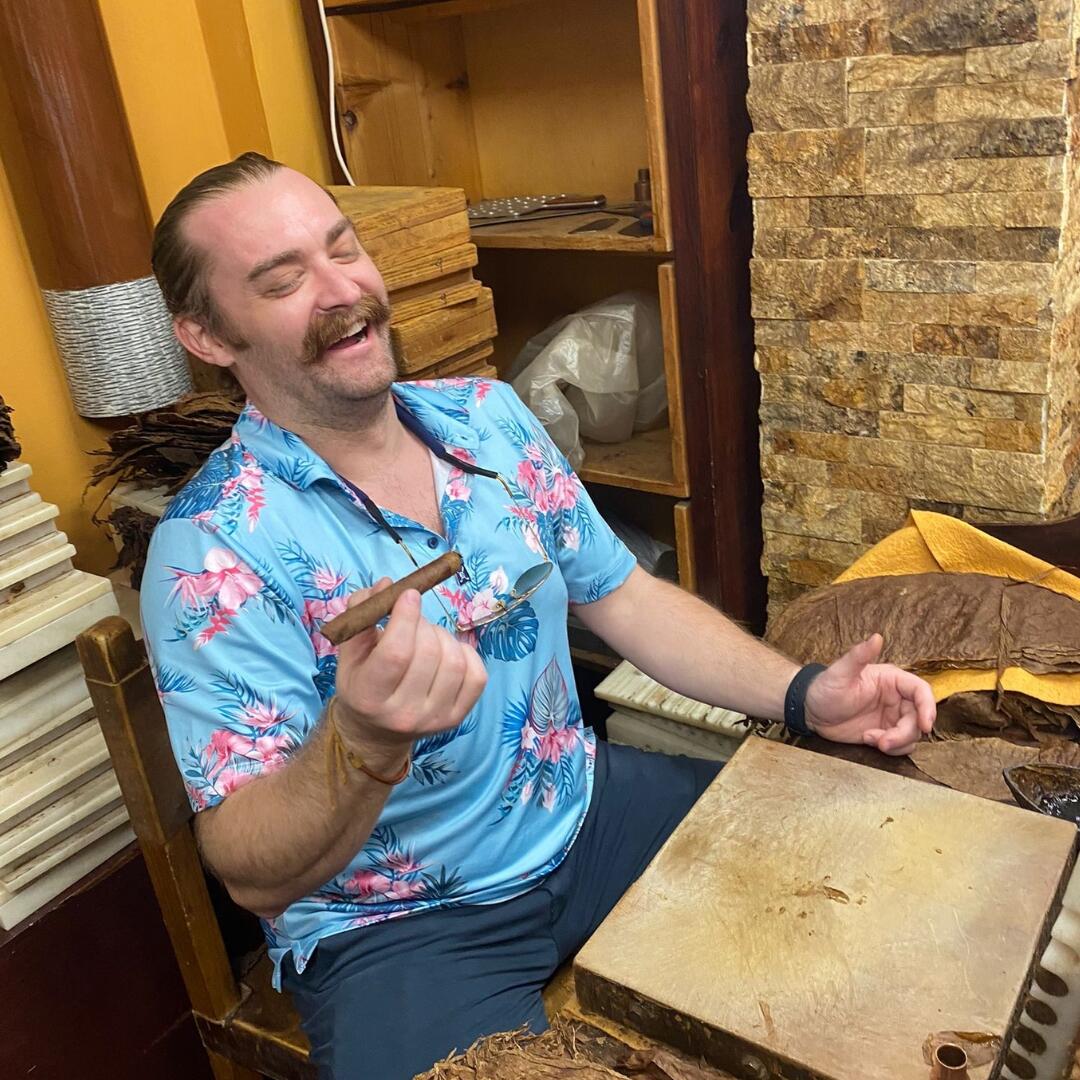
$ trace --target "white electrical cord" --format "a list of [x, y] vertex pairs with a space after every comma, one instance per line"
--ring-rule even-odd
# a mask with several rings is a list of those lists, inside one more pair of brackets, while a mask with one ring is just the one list
[[329, 127], [333, 148], [339, 165], [349, 185], [355, 186], [355, 182], [345, 161], [339, 142], [336, 115], [336, 92], [334, 58], [324, 4], [323, 0], [315, 0], [319, 13], [327, 57]]

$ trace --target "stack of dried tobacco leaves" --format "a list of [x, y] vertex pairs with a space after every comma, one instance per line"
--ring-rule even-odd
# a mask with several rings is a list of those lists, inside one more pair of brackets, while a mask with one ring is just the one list
[[93, 471], [91, 483], [130, 481], [144, 487], [165, 486], [170, 494], [178, 491], [203, 463], [214, 449], [226, 441], [243, 405], [242, 396], [216, 391], [189, 395], [172, 405], [138, 415], [132, 424], [109, 434], [107, 438], [108, 448], [91, 453], [104, 459]]
[[21, 455], [21, 448], [15, 437], [11, 415], [12, 411], [11, 407], [6, 405], [2, 397], [0, 397], [0, 472], [10, 463]]
[[548, 1031], [537, 1037], [523, 1031], [496, 1034], [480, 1040], [464, 1053], [444, 1060], [415, 1080], [627, 1080], [731, 1080], [729, 1074], [697, 1062], [681, 1053], [657, 1046], [646, 1049], [634, 1049], [616, 1038], [588, 1024], [557, 1017]]
[[[1036, 675], [1075, 676], [1080, 672], [1080, 601], [1034, 583], [975, 573], [927, 573], [859, 578], [820, 588], [795, 600], [770, 627], [769, 640], [782, 651], [803, 662], [829, 662], [878, 631], [885, 637], [882, 660], [925, 675], [950, 670], [1001, 672], [1015, 667]], [[1001, 775], [1005, 766], [1036, 761], [1080, 766], [1080, 706], [1060, 704], [1003, 688], [956, 693], [940, 702], [934, 740], [921, 743], [910, 756], [917, 768], [935, 780], [959, 790], [1004, 801], [1012, 799]]]

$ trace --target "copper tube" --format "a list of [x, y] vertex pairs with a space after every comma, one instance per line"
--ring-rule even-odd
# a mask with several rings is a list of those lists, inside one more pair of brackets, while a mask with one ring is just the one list
[[942, 1043], [936, 1047], [933, 1053], [933, 1062], [931, 1072], [931, 1080], [968, 1080], [968, 1057], [963, 1048], [954, 1043]]
[[457, 573], [463, 563], [459, 553], [451, 551], [343, 612], [321, 627], [321, 632], [333, 645], [338, 646], [364, 630], [373, 626], [390, 612], [401, 595], [411, 588], [423, 593]]

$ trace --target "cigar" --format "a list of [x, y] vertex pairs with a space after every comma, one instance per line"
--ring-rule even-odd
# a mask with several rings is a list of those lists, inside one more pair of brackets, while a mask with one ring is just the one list
[[457, 573], [463, 563], [459, 552], [450, 551], [353, 607], [347, 609], [321, 627], [321, 632], [333, 645], [338, 646], [364, 630], [370, 628], [390, 613], [395, 603], [404, 592], [412, 588], [423, 593]]

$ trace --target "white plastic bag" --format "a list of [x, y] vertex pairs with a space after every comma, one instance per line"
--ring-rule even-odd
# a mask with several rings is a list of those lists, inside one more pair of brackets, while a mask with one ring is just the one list
[[511, 367], [511, 382], [517, 392], [576, 470], [584, 461], [581, 436], [601, 442], [623, 442], [634, 432], [658, 426], [666, 416], [667, 402], [659, 305], [655, 298], [639, 293], [619, 294], [562, 319], [528, 341]]

